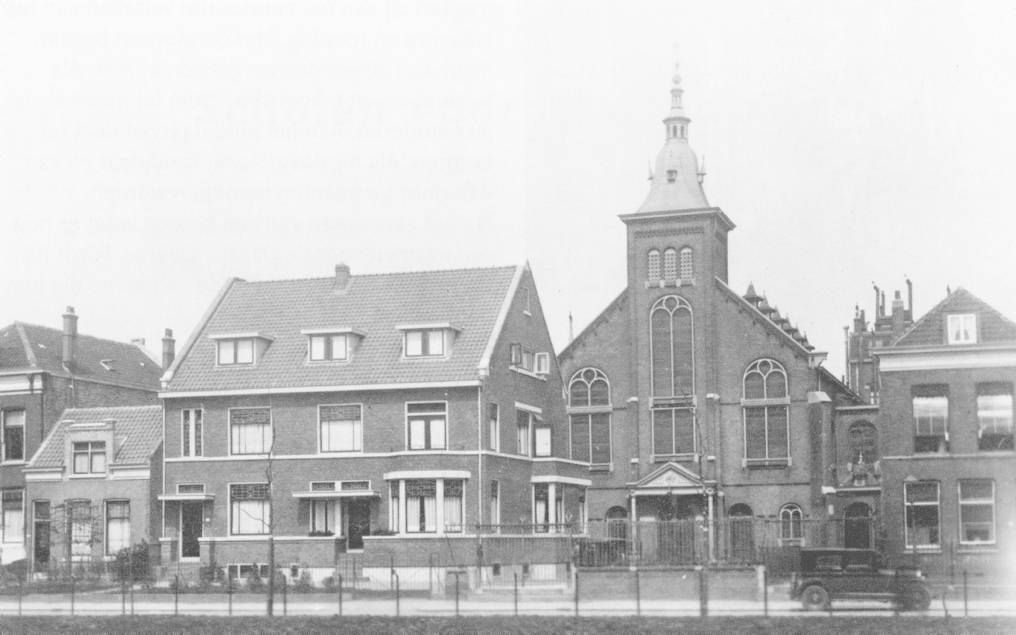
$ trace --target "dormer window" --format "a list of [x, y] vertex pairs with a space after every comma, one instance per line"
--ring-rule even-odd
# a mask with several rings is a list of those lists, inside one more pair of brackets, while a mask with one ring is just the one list
[[218, 349], [218, 355], [217, 357], [219, 365], [229, 365], [252, 364], [254, 363], [255, 350], [253, 338], [245, 338], [241, 339], [226, 339], [217, 341]]
[[347, 343], [347, 339], [345, 335], [313, 335], [309, 337], [310, 355], [310, 361], [343, 360], [347, 359], [348, 350]]
[[948, 344], [972, 344], [977, 342], [977, 333], [976, 314], [955, 314], [947, 316], [947, 330]]
[[106, 445], [104, 441], [87, 441], [73, 443], [72, 457], [73, 471], [74, 474], [103, 474], [106, 470]]
[[452, 339], [452, 335], [456, 329], [446, 322], [437, 324], [403, 325], [395, 327], [403, 332], [403, 350], [405, 358], [444, 357], [448, 355]]

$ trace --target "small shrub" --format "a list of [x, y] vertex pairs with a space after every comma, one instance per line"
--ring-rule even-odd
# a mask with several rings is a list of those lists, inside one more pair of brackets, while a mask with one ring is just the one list
[[310, 574], [306, 571], [303, 571], [293, 585], [294, 591], [304, 593], [312, 591], [314, 587]]
[[150, 579], [151, 575], [149, 556], [149, 546], [146, 541], [142, 541], [127, 548], [121, 549], [116, 555], [116, 559], [113, 565], [113, 569], [118, 580], [128, 580], [133, 581]]
[[255, 570], [248, 576], [246, 584], [248, 591], [255, 592], [263, 592], [266, 586], [264, 580], [259, 576], [255, 566]]
[[325, 590], [331, 592], [335, 591], [337, 588], [337, 582], [335, 578], [330, 575], [322, 580], [322, 585]]

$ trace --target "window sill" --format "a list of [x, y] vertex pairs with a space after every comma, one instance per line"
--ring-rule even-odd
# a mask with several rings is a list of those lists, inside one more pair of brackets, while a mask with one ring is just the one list
[[657, 280], [646, 280], [644, 284], [646, 289], [655, 288], [678, 288], [684, 286], [695, 286], [695, 282], [694, 278], [688, 279], [679, 279], [667, 280], [663, 279]]
[[100, 474], [72, 474], [68, 475], [68, 478], [73, 479], [81, 479], [85, 480], [90, 479], [104, 479], [108, 476], [105, 472]]
[[742, 459], [742, 467], [748, 469], [778, 469], [790, 467], [792, 464], [790, 457], [785, 459]]
[[538, 374], [534, 372], [521, 367], [520, 366], [510, 365], [509, 370], [513, 371], [520, 374], [539, 380], [543, 381], [547, 381], [547, 374]]
[[323, 456], [336, 455], [348, 456], [351, 455], [363, 455], [363, 449], [356, 449], [354, 450], [319, 450], [318, 453]]
[[925, 554], [942, 554], [942, 547], [939, 545], [907, 545], [901, 555], [914, 554], [912, 553]]
[[961, 543], [955, 552], [959, 554], [995, 554], [999, 551], [997, 543]]
[[674, 461], [683, 462], [698, 462], [698, 455], [694, 453], [681, 453], [677, 454], [654, 454], [652, 457], [652, 461], [657, 463]]
[[590, 464], [589, 468], [588, 468], [590, 472], [612, 472], [613, 468], [611, 463], [606, 463], [602, 464]]
[[13, 459], [11, 460], [4, 460], [0, 463], [0, 467], [7, 466], [14, 466], [23, 465], [27, 462], [23, 459]]

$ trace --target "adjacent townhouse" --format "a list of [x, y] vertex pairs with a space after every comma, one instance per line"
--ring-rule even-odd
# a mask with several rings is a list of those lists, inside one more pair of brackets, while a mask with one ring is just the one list
[[[161, 369], [159, 361], [144, 349], [143, 342], [124, 343], [78, 334], [78, 318], [72, 306], [66, 308], [61, 329], [16, 322], [0, 330], [0, 498], [0, 533], [0, 561], [4, 564], [30, 557], [26, 545], [26, 531], [30, 531], [32, 520], [28, 515], [23, 468], [37, 450], [65, 409], [76, 407], [157, 404]], [[167, 331], [164, 346], [164, 356], [171, 360], [174, 344], [171, 331]]]
[[927, 571], [955, 575], [962, 570], [1009, 575], [1016, 548], [1016, 482], [1016, 455], [1013, 432], [1013, 386], [1016, 381], [1016, 324], [963, 288], [953, 290], [889, 346], [874, 350], [880, 373], [880, 390], [882, 510], [886, 551], [897, 558], [914, 561]]
[[156, 497], [161, 492], [162, 446], [162, 407], [158, 405], [66, 409], [25, 469], [26, 497], [32, 513], [30, 570], [37, 573], [71, 571], [104, 572], [120, 551], [143, 542], [149, 544], [149, 562], [154, 564], [159, 555], [158, 542], [161, 532], [161, 510]]
[[588, 456], [571, 460], [559, 372], [533, 277], [528, 266], [354, 276], [347, 265], [339, 265], [331, 277], [257, 282], [233, 279], [224, 287], [165, 376], [164, 462], [162, 556], [177, 572], [212, 566], [239, 577], [265, 568], [269, 535], [275, 546], [277, 563], [294, 576], [306, 571], [317, 579], [332, 574], [351, 553], [364, 562], [374, 553], [384, 553], [383, 581], [390, 580], [389, 559], [396, 564], [434, 557], [473, 565], [477, 559], [475, 535], [504, 533], [547, 534], [578, 526], [585, 517], [585, 490], [589, 483]]

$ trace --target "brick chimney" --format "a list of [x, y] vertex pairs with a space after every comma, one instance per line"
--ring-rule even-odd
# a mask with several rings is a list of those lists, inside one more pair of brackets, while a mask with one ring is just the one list
[[175, 358], [175, 341], [172, 329], [166, 327], [162, 341], [162, 367], [163, 371], [168, 370]]
[[72, 306], [67, 306], [63, 318], [62, 355], [62, 363], [66, 369], [72, 370], [75, 361], [77, 330], [77, 322], [78, 318]]
[[348, 288], [351, 275], [349, 266], [344, 263], [340, 263], [335, 266], [335, 277], [333, 289], [336, 293], [344, 293]]
[[905, 312], [904, 303], [901, 297], [900, 291], [896, 289], [892, 303], [892, 314], [893, 336], [898, 337], [902, 334], [905, 328]]

